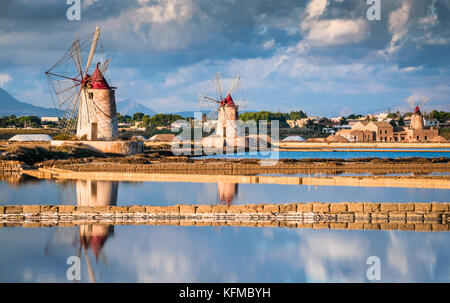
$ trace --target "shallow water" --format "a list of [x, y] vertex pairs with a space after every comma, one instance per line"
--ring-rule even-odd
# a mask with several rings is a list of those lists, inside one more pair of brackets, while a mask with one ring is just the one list
[[450, 172], [441, 172], [419, 173], [375, 173], [366, 172], [362, 173], [354, 173], [336, 172], [335, 174], [316, 172], [312, 173], [307, 173], [285, 174], [270, 173], [268, 174], [258, 174], [258, 176], [285, 176], [290, 177], [288, 176], [295, 177], [327, 177], [350, 176], [381, 176], [385, 177], [392, 176], [446, 176], [450, 175]]
[[316, 151], [284, 151], [262, 152], [252, 152], [232, 154], [214, 155], [199, 157], [200, 158], [217, 158], [238, 159], [261, 158], [263, 159], [267, 158], [274, 159], [306, 159], [310, 158], [325, 159], [344, 159], [367, 158], [396, 158], [419, 157], [429, 158], [440, 157], [450, 157], [450, 151], [437, 149], [432, 151], [407, 151], [403, 150], [395, 151], [382, 151], [381, 149], [378, 151]]
[[[429, 233], [394, 231], [359, 231], [292, 229], [280, 228], [145, 226], [115, 226], [101, 248], [87, 247], [88, 259], [92, 266], [92, 274], [90, 276], [83, 248], [80, 252], [82, 282], [179, 282], [369, 282], [366, 277], [368, 256], [377, 256], [380, 260], [381, 282], [450, 282], [450, 233], [437, 232]], [[79, 255], [80, 243], [76, 228], [0, 228], [0, 282], [67, 282], [66, 273], [69, 267], [66, 263], [67, 257]]]
[[51, 180], [31, 180], [18, 185], [0, 181], [1, 204], [65, 204], [90, 203], [90, 201], [103, 201], [100, 203], [117, 203], [121, 205], [134, 205], [138, 204], [155, 205], [194, 204], [210, 204], [225, 203], [230, 204], [308, 202], [314, 201], [327, 202], [396, 202], [400, 203], [411, 202], [449, 202], [450, 190], [444, 189], [370, 187], [324, 186], [261, 184], [215, 183], [152, 182], [137, 182], [85, 181], [81, 180], [73, 181], [58, 182]]
[[[367, 258], [374, 255], [380, 259], [381, 271], [381, 282], [450, 282], [450, 232], [429, 232], [309, 229], [232, 227], [166, 226], [126, 226], [82, 225], [78, 227], [26, 228], [18, 227], [0, 227], [0, 282], [69, 282], [66, 277], [68, 257], [79, 256], [81, 264], [81, 282], [369, 282], [366, 275], [368, 269]], [[1, 204], [51, 204], [110, 205], [151, 204], [157, 205], [225, 203], [229, 204], [260, 203], [365, 201], [370, 202], [448, 202], [450, 190], [407, 188], [381, 188], [318, 186], [262, 184], [141, 182], [81, 181], [67, 181], [39, 180], [29, 177], [18, 183], [0, 182]]]

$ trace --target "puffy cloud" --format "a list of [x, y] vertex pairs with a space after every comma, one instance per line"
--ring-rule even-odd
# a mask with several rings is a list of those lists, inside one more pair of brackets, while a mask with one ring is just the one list
[[321, 16], [325, 11], [328, 4], [328, 0], [312, 0], [307, 6], [306, 10], [307, 14], [307, 18], [315, 18]]
[[367, 37], [368, 26], [366, 20], [362, 19], [345, 19], [341, 18], [331, 19], [322, 19], [320, 18], [325, 12], [328, 5], [328, 0], [313, 0], [306, 6], [306, 15], [300, 23], [300, 28], [305, 34], [304, 42], [306, 42], [318, 46], [323, 46], [340, 45], [350, 43], [358, 43]]
[[389, 30], [392, 35], [392, 40], [391, 38], [390, 44], [386, 51], [389, 55], [395, 52], [401, 47], [401, 39], [407, 35], [408, 31], [408, 25], [407, 23], [409, 19], [411, 7], [411, 3], [408, 1], [403, 1], [399, 8], [390, 13], [389, 18]]
[[419, 24], [424, 24], [425, 26], [430, 25], [432, 26], [435, 25], [438, 19], [436, 12], [435, 6], [436, 0], [433, 0], [429, 7], [429, 11], [427, 15], [426, 16], [419, 19]]
[[0, 73], [0, 87], [2, 87], [7, 83], [11, 81], [12, 81], [12, 80], [11, 76], [7, 73]]
[[139, 2], [142, 6], [137, 9], [131, 12], [131, 16], [127, 16], [134, 22], [137, 27], [142, 24], [151, 23], [166, 23], [172, 21], [182, 22], [188, 19], [192, 16], [193, 8], [193, 4], [188, 0], [158, 0], [160, 1], [139, 0]]
[[[43, 1], [13, 1], [0, 4], [0, 65], [13, 78], [43, 81], [43, 72], [59, 58], [71, 43], [76, 32], [81, 36], [92, 31], [98, 23], [102, 30], [101, 38], [107, 57], [111, 57], [111, 81], [117, 88], [118, 100], [130, 97], [152, 107], [154, 102], [160, 111], [172, 111], [174, 106], [180, 106], [179, 110], [188, 110], [216, 72], [222, 71], [230, 76], [240, 72], [244, 78], [243, 85], [254, 109], [274, 110], [279, 108], [308, 107], [311, 112], [323, 114], [331, 107], [324, 105], [333, 102], [338, 113], [344, 107], [360, 110], [369, 103], [380, 102], [380, 107], [389, 108], [391, 103], [402, 103], [411, 93], [411, 87], [430, 98], [430, 104], [448, 103], [449, 55], [447, 50], [449, 43], [450, 6], [446, 3], [420, 0], [390, 1], [383, 4], [382, 21], [372, 22], [366, 20], [366, 5], [359, 0], [259, 1], [158, 0], [110, 1], [88, 0], [82, 12], [83, 22], [68, 22], [65, 18], [66, 2], [47, 0]], [[8, 89], [24, 101], [51, 105], [49, 99], [32, 93], [40, 89], [35, 83], [14, 82], [8, 84]], [[436, 90], [437, 84], [445, 88]]]
[[310, 23], [302, 23], [302, 29], [307, 30], [307, 34], [305, 38], [308, 42], [314, 45], [320, 45], [324, 46], [333, 45], [340, 45], [350, 43], [358, 43], [367, 37], [367, 32], [368, 26], [366, 21], [362, 19], [353, 20], [351, 19], [335, 19], [331, 20], [326, 20], [314, 21]]
[[268, 50], [275, 48], [275, 38], [274, 40], [273, 38], [263, 43], [262, 46], [263, 49]]

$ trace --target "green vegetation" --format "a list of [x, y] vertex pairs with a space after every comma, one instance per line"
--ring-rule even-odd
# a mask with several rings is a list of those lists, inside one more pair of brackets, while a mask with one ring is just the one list
[[162, 126], [169, 126], [174, 122], [178, 120], [185, 120], [185, 118], [179, 115], [163, 114], [156, 114], [148, 120], [148, 125], [151, 126], [155, 127]]
[[448, 128], [444, 128], [440, 129], [439, 134], [441, 136], [447, 139], [448, 140], [450, 140], [450, 127], [446, 127]]
[[[0, 117], [0, 128], [15, 127], [23, 128], [28, 127], [37, 128], [42, 127], [43, 123], [41, 123], [41, 121], [39, 117], [35, 116], [25, 116], [17, 117], [14, 115], [10, 115], [12, 116], [6, 116]], [[44, 123], [46, 124], [54, 124], [56, 123]]]
[[359, 114], [351, 114], [345, 119], [349, 120], [347, 119], [358, 119], [364, 117], [363, 115]]
[[177, 135], [177, 133], [173, 132], [172, 133], [170, 129], [159, 129], [159, 131], [156, 127], [150, 126], [148, 126], [145, 131], [144, 133], [144, 137], [149, 138], [157, 134], [173, 134]]
[[122, 115], [119, 113], [117, 113], [118, 123], [131, 123], [133, 122], [133, 118], [131, 116], [127, 115]]
[[59, 133], [52, 137], [53, 140], [77, 140], [77, 137], [76, 136], [65, 133]]
[[450, 112], [446, 112], [442, 111], [433, 110], [429, 115], [430, 118], [434, 118], [438, 120], [438, 121], [442, 123], [448, 121], [446, 120], [450, 120]]
[[308, 117], [306, 113], [300, 110], [301, 111], [291, 111], [289, 115], [288, 120], [299, 120]]
[[279, 122], [279, 127], [282, 128], [288, 128], [289, 126], [285, 120], [289, 120], [289, 114], [285, 113], [274, 113], [266, 111], [261, 111], [259, 112], [249, 112], [243, 113], [239, 115], [239, 119], [245, 122], [250, 120], [254, 120], [257, 124], [260, 120], [267, 121], [271, 121], [278, 120]]
[[165, 114], [157, 114], [152, 117], [148, 115], [144, 115], [143, 113], [134, 113], [133, 116], [125, 115], [125, 116], [118, 113], [118, 123], [126, 123], [133, 124], [136, 122], [142, 122], [142, 127], [147, 127], [152, 126], [150, 127], [170, 126], [174, 122], [178, 120], [186, 120], [185, 118], [179, 115]]

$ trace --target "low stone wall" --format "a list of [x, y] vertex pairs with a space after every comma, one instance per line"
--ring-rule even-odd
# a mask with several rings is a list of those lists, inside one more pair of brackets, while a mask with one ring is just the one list
[[0, 227], [19, 226], [29, 227], [52, 226], [67, 226], [85, 224], [111, 224], [180, 225], [189, 225], [202, 226], [215, 225], [263, 227], [267, 226], [280, 227], [327, 229], [371, 229], [375, 230], [390, 229], [422, 231], [449, 231], [450, 213], [450, 203], [361, 203], [357, 202], [329, 203], [312, 202], [310, 203], [269, 204], [221, 205], [196, 205], [146, 206], [142, 205], [124, 206], [101, 206], [97, 207], [66, 205], [32, 205], [0, 206]]
[[51, 146], [61, 146], [65, 144], [69, 144], [74, 145], [78, 144], [88, 146], [98, 151], [105, 153], [127, 155], [133, 155], [145, 152], [144, 151], [144, 146], [143, 142], [139, 141], [71, 141], [55, 140], [51, 140]]
[[57, 163], [45, 168], [54, 168], [77, 172], [118, 172], [174, 174], [197, 174], [220, 175], [246, 175], [269, 174], [299, 174], [304, 173], [308, 174], [321, 173], [335, 174], [344, 172], [355, 173], [362, 173], [369, 172], [375, 174], [400, 173], [404, 172], [421, 174], [435, 172], [446, 172], [450, 171], [450, 162], [442, 162], [434, 163], [430, 161], [398, 162], [385, 162], [381, 161], [359, 162], [341, 162], [337, 161], [323, 162], [304, 162], [296, 161], [291, 163], [287, 162], [279, 162], [275, 165], [271, 166], [263, 166], [259, 163], [235, 163], [219, 161], [208, 163], [195, 162], [193, 163], [166, 163], [136, 164], [114, 163], [98, 160], [98, 162], [90, 163], [62, 164]]
[[0, 172], [18, 172], [22, 170], [22, 166], [19, 161], [4, 161], [0, 160]]

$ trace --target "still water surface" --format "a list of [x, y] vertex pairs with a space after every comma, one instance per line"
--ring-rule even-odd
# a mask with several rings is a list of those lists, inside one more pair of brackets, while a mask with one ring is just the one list
[[202, 158], [226, 158], [230, 159], [259, 158], [299, 159], [307, 159], [311, 158], [326, 159], [344, 159], [367, 158], [396, 158], [419, 157], [431, 158], [438, 157], [450, 157], [450, 150], [442, 150], [438, 149], [434, 150], [409, 151], [405, 150], [391, 151], [384, 151], [380, 149], [379, 151], [346, 151], [342, 150], [330, 151], [293, 151], [251, 152], [232, 154], [214, 155], [199, 157]]
[[263, 184], [213, 183], [154, 182], [124, 182], [84, 180], [58, 182], [47, 180], [28, 179], [28, 181], [17, 184], [11, 184], [4, 181], [0, 181], [1, 204], [76, 204], [80, 199], [87, 200], [91, 197], [97, 196], [105, 202], [116, 201], [120, 205], [132, 205], [141, 204], [154, 205], [193, 204], [210, 204], [225, 203], [230, 204], [308, 202], [314, 201], [327, 202], [396, 202], [400, 203], [411, 202], [450, 202], [450, 189], [405, 188], [325, 186]]
[[[87, 259], [81, 245], [76, 228], [0, 228], [0, 282], [67, 282], [66, 272], [69, 267], [66, 263], [68, 256], [77, 256], [80, 250], [82, 282], [295, 282], [369, 282], [366, 278], [368, 256], [379, 256], [381, 263], [381, 282], [450, 282], [450, 232], [425, 233], [400, 231], [361, 231], [293, 229], [279, 228], [215, 227], [147, 226], [115, 226], [103, 240], [102, 246], [92, 244], [87, 247]], [[91, 265], [91, 275], [88, 266], [88, 260]]]
[[[81, 261], [81, 282], [362, 282], [366, 282], [367, 257], [378, 256], [381, 262], [381, 282], [450, 282], [450, 232], [370, 231], [293, 229], [283, 228], [151, 226], [123, 226], [83, 225], [79, 227], [25, 228], [17, 227], [0, 227], [0, 282], [66, 282], [67, 258], [71, 256], [79, 256]], [[251, 203], [275, 203], [321, 201], [329, 202], [352, 201], [387, 202], [415, 202], [448, 201], [449, 190], [397, 188], [334, 187], [330, 186], [312, 187], [296, 185], [212, 183], [127, 182], [96, 181], [92, 180], [59, 182], [29, 178], [19, 183], [0, 182], [1, 204], [46, 204], [111, 205], [142, 204], [167, 205], [181, 203], [195, 204], [218, 203], [234, 204]]]

